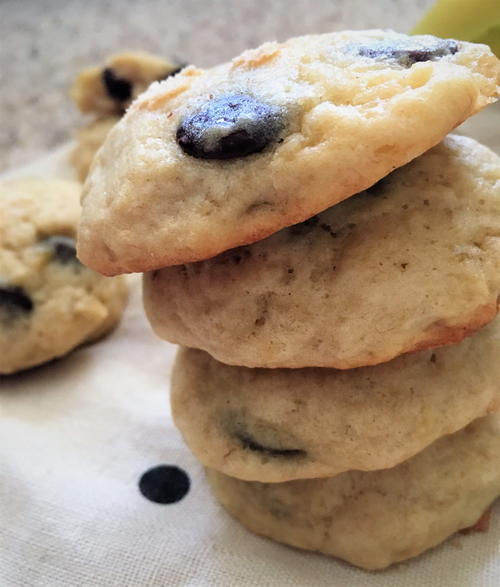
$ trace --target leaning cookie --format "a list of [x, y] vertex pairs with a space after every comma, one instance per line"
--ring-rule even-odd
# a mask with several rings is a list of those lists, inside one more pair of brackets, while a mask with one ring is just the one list
[[84, 188], [82, 220], [78, 244], [79, 256], [86, 264], [105, 274], [142, 271], [209, 258], [227, 249], [257, 241], [286, 226], [297, 223], [362, 190], [435, 145], [458, 124], [497, 98], [500, 63], [486, 46], [426, 36], [408, 36], [387, 31], [354, 31], [296, 38], [281, 44], [269, 43], [235, 58], [233, 62], [205, 71], [190, 66], [172, 78], [152, 86], [133, 103], [128, 112], [108, 136]]
[[345, 369], [385, 362], [402, 353], [456, 343], [496, 317], [500, 292], [500, 157], [468, 137], [451, 136], [437, 146], [366, 191], [301, 224], [283, 230], [260, 243], [226, 252], [211, 260], [154, 271], [144, 277], [144, 299], [146, 311], [157, 334], [168, 341], [205, 350], [224, 363], [256, 367], [288, 367], [321, 366]]
[[40, 364], [65, 354], [83, 342], [94, 340], [113, 328], [119, 320], [126, 302], [127, 292], [123, 278], [105, 278], [82, 265], [76, 258], [75, 244], [76, 228], [80, 211], [79, 199], [81, 188], [79, 184], [65, 181], [19, 180], [0, 184], [0, 374], [8, 374]]
[[354, 565], [371, 570], [382, 569], [394, 563], [414, 557], [439, 544], [459, 530], [472, 526], [487, 508], [500, 494], [500, 418], [494, 415], [476, 421], [462, 431], [439, 440], [414, 458], [392, 469], [367, 473], [351, 471], [329, 479], [296, 481], [279, 484], [269, 484], [237, 480], [214, 471], [207, 471], [215, 495], [229, 512], [250, 530], [291, 546], [320, 552], [343, 559]]
[[200, 350], [180, 349], [173, 372], [171, 391], [172, 412], [175, 422], [193, 453], [204, 465], [234, 477], [250, 481], [277, 482], [308, 478], [329, 477], [348, 470], [374, 470], [392, 467], [416, 454], [441, 436], [455, 432], [491, 410], [500, 409], [500, 320], [498, 319], [473, 336], [454, 346], [404, 355], [384, 364], [345, 371], [315, 368], [293, 369], [254, 369], [224, 365]]

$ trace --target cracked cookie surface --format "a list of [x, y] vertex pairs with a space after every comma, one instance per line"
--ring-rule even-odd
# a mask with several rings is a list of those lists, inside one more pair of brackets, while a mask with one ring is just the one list
[[236, 57], [232, 62], [205, 71], [189, 66], [174, 77], [153, 85], [135, 101], [107, 138], [84, 189], [82, 222], [79, 237], [79, 254], [85, 263], [104, 274], [142, 271], [209, 258], [230, 248], [255, 242], [289, 225], [297, 223], [362, 190], [432, 147], [461, 122], [497, 98], [500, 63], [486, 46], [422, 36], [414, 37], [378, 30], [351, 31], [294, 38], [282, 43], [269, 43]]
[[81, 188], [79, 184], [67, 181], [17, 180], [0, 183], [0, 374], [8, 374], [40, 364], [63, 355], [82, 343], [98, 338], [113, 328], [119, 320], [126, 302], [127, 292], [123, 278], [106, 278], [83, 266], [76, 257], [76, 230], [80, 209], [79, 199]]
[[177, 73], [180, 69], [179, 65], [163, 58], [149, 53], [137, 51], [129, 51], [116, 54], [109, 57], [103, 66], [96, 66], [87, 68], [81, 71], [75, 80], [69, 94], [82, 113], [91, 113], [101, 117], [122, 115], [132, 101], [152, 83], [166, 78]]

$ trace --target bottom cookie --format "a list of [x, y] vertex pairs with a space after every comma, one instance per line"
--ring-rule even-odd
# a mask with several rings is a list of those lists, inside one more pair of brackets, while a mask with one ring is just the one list
[[238, 480], [212, 470], [207, 470], [209, 481], [217, 498], [228, 511], [250, 530], [285, 544], [334, 556], [367, 570], [378, 570], [400, 561], [414, 557], [442, 542], [457, 531], [471, 526], [480, 518], [484, 511], [500, 494], [500, 415], [491, 415], [474, 422], [459, 432], [440, 439], [416, 456], [392, 469], [372, 472], [351, 471], [331, 478], [266, 484]]

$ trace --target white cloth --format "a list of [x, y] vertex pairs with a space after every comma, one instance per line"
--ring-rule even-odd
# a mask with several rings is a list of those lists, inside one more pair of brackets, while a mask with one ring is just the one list
[[[96, 344], [81, 349], [59, 361], [22, 374], [0, 379], [0, 587], [46, 587], [243, 586], [292, 586], [303, 585], [347, 587], [478, 586], [493, 587], [500, 585], [500, 507], [495, 510], [489, 532], [455, 537], [442, 546], [414, 560], [379, 573], [367, 573], [330, 558], [295, 550], [252, 535], [226, 514], [209, 493], [202, 470], [183, 443], [171, 420], [168, 398], [169, 373], [175, 350], [173, 346], [155, 339], [142, 313], [138, 276], [132, 277], [133, 295], [121, 326], [110, 336]], [[161, 506], [145, 499], [138, 490], [138, 479], [146, 469], [161, 464], [177, 464], [189, 474], [192, 488], [181, 502]], [[14, 175], [68, 175], [65, 164], [66, 150]]]

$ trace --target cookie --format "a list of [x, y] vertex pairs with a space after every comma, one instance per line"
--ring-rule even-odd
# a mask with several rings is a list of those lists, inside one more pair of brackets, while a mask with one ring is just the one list
[[121, 115], [135, 98], [146, 89], [152, 82], [165, 79], [181, 70], [180, 65], [149, 53], [136, 51], [130, 51], [116, 54], [108, 58], [104, 66], [87, 68], [81, 72], [75, 80], [69, 94], [82, 113], [94, 113], [100, 118], [108, 116]]
[[83, 266], [76, 257], [75, 242], [77, 222], [80, 211], [79, 199], [81, 187], [78, 183], [63, 181], [20, 180], [0, 183], [0, 374], [8, 374], [37, 365], [63, 355], [84, 342], [96, 339], [113, 328], [119, 320], [126, 302], [127, 293], [124, 278], [106, 278]]
[[368, 570], [382, 569], [394, 563], [414, 557], [444, 541], [458, 530], [472, 526], [500, 493], [500, 416], [492, 416], [476, 421], [456, 434], [442, 438], [412, 459], [392, 469], [372, 472], [348, 472], [328, 479], [295, 481], [279, 484], [269, 484], [237, 480], [214, 471], [208, 471], [208, 477], [216, 497], [232, 515], [253, 532], [298, 548], [322, 552]]
[[255, 367], [288, 367], [321, 366], [345, 369], [385, 362], [405, 352], [456, 343], [496, 317], [500, 292], [500, 158], [470, 138], [450, 136], [441, 144], [384, 179], [370, 189], [301, 224], [286, 229], [254, 245], [228, 251], [211, 260], [152, 271], [144, 277], [144, 305], [156, 334], [168, 341], [205, 350], [224, 363]]
[[152, 85], [132, 106], [107, 139], [83, 190], [83, 213], [77, 250], [84, 263], [105, 274], [138, 272], [210, 258], [230, 248], [255, 242], [285, 227], [297, 223], [366, 188], [438, 143], [449, 131], [497, 97], [500, 63], [486, 46], [426, 36], [410, 36], [378, 30], [345, 32], [301, 37], [282, 43], [270, 43], [246, 52], [229, 63], [206, 71], [191, 67], [161, 83]]
[[76, 79], [69, 93], [82, 113], [93, 113], [99, 117], [91, 122], [77, 132], [77, 144], [70, 157], [70, 163], [74, 166], [79, 180], [83, 181], [87, 175], [95, 153], [102, 144], [110, 130], [119, 119], [131, 102], [153, 82], [164, 79], [180, 71], [181, 66], [157, 56], [143, 52], [125, 52], [111, 56], [103, 67], [94, 67], [83, 70]]
[[77, 176], [80, 181], [84, 181], [88, 173], [95, 154], [102, 144], [111, 129], [120, 118], [117, 116], [110, 116], [92, 122], [77, 131], [77, 144], [70, 156], [70, 162], [76, 170]]
[[254, 369], [224, 365], [202, 351], [185, 348], [179, 351], [173, 372], [171, 391], [172, 415], [186, 442], [197, 458], [206, 466], [244, 480], [268, 482], [281, 482], [297, 479], [333, 476], [348, 470], [374, 470], [392, 467], [416, 454], [441, 436], [455, 432], [489, 411], [500, 407], [500, 318], [458, 345], [400, 356], [388, 363], [351, 370], [311, 368], [295, 369]]

